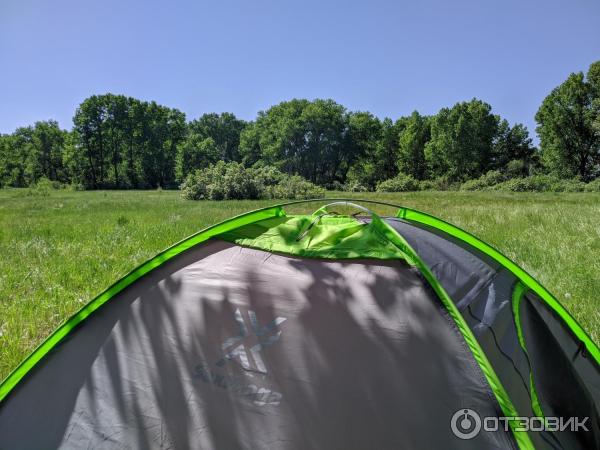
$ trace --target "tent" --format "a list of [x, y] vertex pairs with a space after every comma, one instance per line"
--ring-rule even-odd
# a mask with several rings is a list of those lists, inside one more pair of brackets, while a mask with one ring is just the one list
[[[264, 208], [238, 216], [199, 232], [160, 253], [111, 286], [64, 323], [0, 385], [0, 449], [104, 448], [331, 449], [491, 449], [599, 449], [600, 350], [557, 300], [532, 277], [493, 248], [460, 229], [422, 212], [399, 206], [391, 216], [380, 216], [371, 210], [394, 205], [363, 201], [369, 208], [338, 199], [310, 214], [288, 214], [289, 204]], [[538, 430], [506, 417], [535, 417], [545, 428]], [[565, 418], [560, 427], [547, 426], [556, 417]], [[339, 214], [346, 207], [357, 213]]]

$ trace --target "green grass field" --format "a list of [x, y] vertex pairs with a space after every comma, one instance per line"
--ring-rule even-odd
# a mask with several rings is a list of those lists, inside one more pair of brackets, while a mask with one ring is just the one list
[[[53, 191], [47, 196], [29, 196], [27, 190], [0, 190], [0, 380], [4, 377], [61, 322], [120, 277], [164, 248], [202, 228], [237, 214], [273, 203], [269, 201], [194, 202], [181, 200], [177, 191], [133, 191], [85, 192]], [[600, 194], [519, 194], [440, 192], [422, 192], [406, 194], [355, 194], [351, 196], [387, 201], [419, 209], [449, 221], [476, 235], [502, 251], [528, 271], [550, 290], [588, 331], [597, 343], [600, 339]], [[303, 206], [307, 212], [320, 205]]]

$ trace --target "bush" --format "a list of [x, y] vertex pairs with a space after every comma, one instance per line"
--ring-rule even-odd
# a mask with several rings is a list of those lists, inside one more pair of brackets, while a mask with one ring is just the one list
[[586, 184], [584, 190], [587, 192], [600, 192], [600, 177]]
[[70, 184], [65, 188], [71, 191], [85, 191], [85, 186], [81, 183], [76, 183], [74, 182]]
[[250, 170], [254, 179], [259, 187], [259, 190], [263, 190], [270, 186], [274, 186], [280, 183], [287, 175], [283, 173], [274, 166], [261, 166], [259, 167], [255, 167]]
[[460, 187], [460, 191], [478, 191], [485, 190], [498, 184], [505, 181], [505, 176], [501, 172], [497, 171], [488, 171], [487, 173], [476, 179], [469, 180], [463, 183]]
[[433, 183], [433, 190], [443, 191], [456, 190], [460, 189], [460, 184], [456, 182], [451, 181], [448, 176], [440, 176], [430, 181]]
[[426, 191], [433, 190], [437, 190], [437, 188], [436, 183], [432, 180], [422, 180], [418, 182], [419, 184], [419, 190]]
[[518, 159], [516, 160], [512, 160], [508, 162], [505, 169], [506, 179], [523, 177], [529, 175], [530, 175], [529, 170], [527, 164], [522, 160]]
[[369, 192], [369, 191], [368, 187], [355, 181], [356, 182], [348, 183], [344, 186], [344, 191], [351, 192]]
[[274, 167], [266, 166], [249, 169], [238, 163], [219, 161], [215, 165], [200, 169], [188, 175], [180, 187], [182, 198], [192, 200], [204, 200], [253, 199], [265, 198], [282, 199], [286, 198], [295, 199], [322, 198], [325, 194], [325, 190], [297, 175], [291, 176], [282, 173]]
[[40, 196], [44, 197], [50, 195], [51, 191], [63, 189], [67, 186], [56, 180], [50, 180], [45, 177], [41, 177], [36, 183], [31, 185], [27, 191], [27, 196]]
[[293, 175], [291, 176], [286, 176], [279, 184], [268, 187], [265, 193], [267, 198], [278, 199], [293, 199], [300, 200], [304, 199], [321, 198], [325, 197], [325, 189], [318, 186], [297, 175]]
[[400, 174], [395, 177], [378, 183], [376, 189], [377, 192], [398, 192], [417, 191], [420, 189], [419, 182], [409, 175]]
[[586, 184], [578, 179], [569, 179], [565, 180], [561, 180], [557, 183], [553, 185], [552, 190], [555, 192], [582, 192], [586, 189]]
[[561, 179], [551, 175], [546, 175], [540, 174], [527, 177], [510, 179], [504, 182], [500, 183], [493, 187], [493, 190], [515, 192], [581, 192], [586, 188], [586, 184], [576, 179]]
[[[373, 163], [362, 160], [357, 162], [350, 167], [346, 175], [346, 191], [357, 192], [364, 192], [374, 190], [379, 175]], [[356, 191], [352, 190], [353, 187], [365, 190], [358, 190]]]
[[223, 161], [218, 161], [215, 165], [202, 169], [197, 170], [187, 176], [184, 182], [180, 187], [181, 191], [181, 195], [184, 199], [197, 200], [207, 199], [214, 200], [239, 199], [259, 199], [259, 189], [256, 181], [253, 176], [253, 172], [240, 164], [235, 162], [226, 163]]
[[513, 192], [524, 192], [547, 191], [554, 181], [549, 179], [548, 175], [535, 175], [531, 177], [521, 178], [516, 178], [508, 180], [495, 186], [493, 190]]

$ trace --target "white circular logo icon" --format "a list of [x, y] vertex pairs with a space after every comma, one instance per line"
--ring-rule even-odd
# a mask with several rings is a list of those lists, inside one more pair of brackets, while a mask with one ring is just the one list
[[481, 429], [481, 418], [476, 412], [470, 409], [460, 409], [453, 414], [451, 421], [451, 428], [454, 435], [459, 438], [465, 440], [471, 439], [478, 435]]

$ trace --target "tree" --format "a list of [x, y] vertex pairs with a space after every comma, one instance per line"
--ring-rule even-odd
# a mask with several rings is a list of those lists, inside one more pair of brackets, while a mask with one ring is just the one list
[[[395, 122], [388, 118], [381, 121], [371, 115], [373, 122], [369, 133], [363, 133], [364, 137], [361, 146], [364, 150], [357, 153], [356, 160], [348, 172], [346, 182], [352, 187], [363, 187], [373, 191], [378, 182], [395, 177], [398, 173], [397, 162], [398, 158], [398, 141], [399, 134], [406, 125], [406, 119], [402, 118]], [[352, 134], [349, 139], [353, 139]]]
[[24, 146], [18, 144], [18, 137], [14, 134], [9, 135], [0, 135], [0, 186], [19, 187], [24, 187], [28, 185], [28, 181], [25, 174], [25, 169], [27, 162], [27, 153]]
[[31, 144], [32, 127], [18, 127], [14, 133], [6, 137], [2, 140], [4, 144], [0, 150], [3, 154], [3, 172], [4, 186], [21, 187], [27, 186], [35, 181], [32, 177], [32, 170], [30, 156], [33, 152]]
[[18, 128], [13, 134], [0, 137], [0, 185], [22, 187], [37, 182], [40, 178], [44, 177], [54, 181], [66, 181], [66, 174], [62, 163], [65, 140], [67, 132], [60, 129], [56, 121], [37, 121], [33, 126]]
[[74, 135], [78, 140], [69, 150], [69, 172], [80, 182], [89, 188], [115, 188], [130, 187], [145, 188], [161, 186], [166, 187], [175, 187], [175, 163], [178, 145], [184, 139], [186, 132], [185, 116], [182, 112], [159, 105], [155, 102], [144, 102], [128, 97], [107, 94], [87, 98], [79, 106], [74, 117]]
[[176, 186], [175, 175], [175, 164], [178, 144], [184, 140], [186, 127], [185, 116], [182, 112], [159, 105], [155, 102], [144, 103], [145, 109], [138, 139], [141, 174], [141, 179], [144, 187], [172, 187]]
[[184, 141], [178, 145], [177, 151], [176, 168], [176, 179], [179, 183], [183, 182], [188, 175], [196, 170], [205, 168], [217, 162], [220, 158], [220, 151], [214, 140], [210, 137], [206, 138], [191, 131]]
[[415, 110], [407, 121], [404, 130], [400, 133], [399, 140], [397, 164], [400, 172], [409, 175], [418, 180], [423, 180], [426, 176], [425, 145], [430, 140], [431, 134], [430, 124], [428, 118], [422, 116]]
[[201, 115], [200, 118], [189, 123], [189, 129], [191, 133], [204, 139], [211, 138], [219, 151], [219, 159], [226, 161], [240, 161], [239, 149], [240, 141], [240, 135], [246, 126], [246, 122], [237, 118], [233, 113], [224, 113], [220, 114], [212, 113]]
[[591, 65], [586, 80], [583, 73], [572, 73], [567, 80], [553, 90], [544, 100], [535, 117], [538, 124], [536, 130], [540, 138], [541, 154], [543, 162], [549, 170], [561, 176], [568, 177], [579, 176], [583, 181], [588, 181], [597, 175], [600, 162], [600, 129], [599, 125], [600, 111], [600, 61]]
[[455, 182], [478, 177], [490, 169], [493, 158], [493, 140], [497, 131], [499, 118], [491, 113], [491, 106], [477, 99], [467, 102], [458, 103], [451, 108], [443, 108], [431, 120], [431, 140], [425, 145], [425, 156], [428, 168], [433, 177], [446, 176]]
[[526, 127], [522, 124], [516, 124], [512, 128], [504, 118], [499, 124], [498, 131], [494, 140], [493, 159], [492, 168], [496, 170], [501, 170], [506, 169], [510, 162], [519, 163], [522, 169], [518, 175], [523, 176], [529, 175], [531, 168], [538, 163], [538, 157], [536, 149], [532, 144], [532, 140]]
[[80, 138], [75, 130], [66, 133], [65, 140], [65, 144], [63, 154], [63, 165], [65, 172], [65, 177], [70, 183], [84, 187], [89, 187], [86, 183], [85, 175], [88, 162], [87, 161], [84, 154], [79, 147], [80, 143]]
[[259, 154], [262, 162], [275, 165], [284, 172], [291, 174], [299, 174], [317, 184], [330, 184], [335, 180], [342, 181], [345, 173], [353, 157], [352, 150], [345, 150], [347, 128], [347, 118], [345, 108], [331, 100], [318, 100], [312, 101], [294, 99], [274, 106], [265, 112], [260, 112], [254, 124], [242, 132], [240, 150], [243, 160], [247, 162], [254, 161]]
[[260, 144], [261, 131], [262, 127], [254, 122], [248, 122], [240, 135], [239, 153], [242, 163], [248, 167], [255, 165], [261, 161], [262, 155]]
[[84, 172], [77, 175], [83, 181], [86, 187], [93, 188], [103, 187], [105, 175], [105, 146], [104, 142], [105, 138], [104, 124], [105, 114], [101, 97], [97, 96], [93, 96], [84, 100], [79, 106], [76, 111], [73, 119], [76, 135], [80, 138], [80, 142], [76, 149], [82, 153], [77, 159], [86, 161], [86, 163], [79, 168]]
[[123, 187], [129, 184], [123, 180], [125, 170], [122, 166], [125, 154], [126, 133], [130, 130], [126, 123], [129, 118], [129, 109], [131, 100], [121, 95], [108, 94], [103, 96], [103, 100], [105, 111], [105, 123], [106, 141], [109, 148], [110, 156], [108, 157], [110, 166], [112, 166], [112, 174], [107, 176], [109, 184], [114, 187]]
[[382, 122], [382, 127], [381, 138], [378, 144], [377, 156], [377, 160], [379, 164], [378, 171], [380, 174], [378, 181], [393, 178], [398, 175], [399, 139], [400, 135], [407, 126], [407, 117], [402, 117], [395, 122], [386, 117]]
[[348, 124], [348, 130], [346, 134], [345, 152], [347, 157], [343, 172], [340, 174], [341, 180], [345, 180], [352, 184], [357, 184], [372, 189], [383, 174], [380, 171], [383, 162], [379, 158], [383, 149], [381, 148], [382, 124], [379, 119], [368, 112], [352, 112], [347, 114]]

